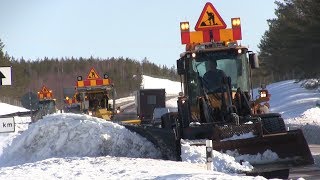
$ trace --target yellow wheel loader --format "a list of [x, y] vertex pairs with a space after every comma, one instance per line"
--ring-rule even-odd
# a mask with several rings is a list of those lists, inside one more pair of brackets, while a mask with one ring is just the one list
[[40, 119], [44, 116], [46, 115], [55, 113], [57, 111], [56, 106], [56, 99], [53, 98], [53, 94], [52, 90], [48, 89], [44, 84], [39, 92], [37, 92], [38, 100], [39, 100], [37, 104], [38, 104], [38, 106], [36, 110], [32, 115], [31, 120], [32, 118], [32, 122], [35, 122]]
[[88, 74], [86, 79], [83, 79], [82, 76], [78, 76], [76, 86], [75, 88], [76, 92], [76, 100], [80, 107], [79, 107], [81, 112], [97, 117], [107, 120], [111, 120], [114, 115], [115, 111], [115, 93], [114, 86], [107, 74], [104, 75], [102, 79], [93, 67]]
[[[269, 150], [278, 155], [278, 159], [266, 162], [251, 162], [254, 167], [253, 171], [246, 173], [252, 175], [262, 175], [268, 178], [288, 178], [290, 168], [314, 164], [314, 161], [304, 135], [300, 129], [287, 131], [283, 119], [279, 113], [258, 113], [255, 109], [257, 102], [253, 98], [251, 80], [251, 70], [258, 67], [258, 60], [257, 55], [253, 53], [246, 47], [237, 44], [237, 40], [241, 40], [241, 25], [240, 18], [232, 18], [232, 28], [225, 29], [224, 23], [211, 3], [207, 2], [196, 26], [196, 31], [190, 32], [188, 22], [180, 22], [182, 44], [186, 44], [186, 50], [177, 61], [177, 72], [181, 76], [182, 92], [177, 102], [178, 112], [166, 114], [162, 116], [161, 128], [149, 126], [134, 126], [126, 125], [127, 129], [137, 132], [148, 139], [160, 148], [164, 159], [181, 160], [181, 140], [196, 140], [197, 144], [202, 139], [212, 140], [213, 149], [221, 152], [236, 151], [241, 155], [257, 155]], [[216, 14], [218, 24], [206, 25], [202, 23], [206, 18], [205, 11]], [[206, 75], [210, 70], [212, 64], [216, 64], [216, 68], [220, 69], [218, 75], [211, 74]], [[251, 133], [253, 137], [231, 140], [234, 135], [239, 135]]]
[[77, 108], [80, 113], [84, 113], [89, 115], [107, 120], [116, 122], [120, 121], [124, 124], [140, 124], [142, 120], [134, 119], [116, 120], [115, 115], [121, 111], [119, 106], [116, 110], [115, 104], [116, 94], [115, 90], [114, 85], [108, 75], [105, 73], [102, 79], [93, 67], [88, 74], [86, 79], [83, 79], [82, 76], [78, 76], [76, 85], [75, 90], [75, 99], [69, 100], [71, 99], [65, 100], [66, 103], [74, 106], [69, 108], [73, 113]]

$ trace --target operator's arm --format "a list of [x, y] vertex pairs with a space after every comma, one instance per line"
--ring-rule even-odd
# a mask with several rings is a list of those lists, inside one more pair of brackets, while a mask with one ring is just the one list
[[209, 87], [210, 80], [209, 76], [209, 72], [206, 72], [203, 77], [204, 78], [199, 78], [201, 79], [203, 83], [202, 82], [203, 86], [202, 88], [206, 88], [204, 89], [208, 90], [210, 86]]

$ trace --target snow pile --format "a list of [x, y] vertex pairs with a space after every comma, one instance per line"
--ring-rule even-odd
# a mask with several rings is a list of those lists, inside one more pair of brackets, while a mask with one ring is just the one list
[[307, 79], [309, 80], [305, 80], [301, 82], [301, 86], [307, 89], [317, 89], [319, 87], [320, 81], [317, 79]]
[[16, 132], [12, 132], [14, 133], [0, 133], [0, 140], [1, 138], [0, 145], [0, 155], [3, 154], [3, 149], [9, 146], [13, 140], [14, 139], [20, 134]]
[[318, 137], [320, 130], [320, 109], [319, 107], [315, 107], [307, 110], [300, 115], [300, 116], [292, 118], [290, 118], [285, 121], [286, 125], [289, 129], [296, 129], [298, 128], [302, 130], [304, 135], [306, 139], [309, 144], [320, 144], [320, 138], [318, 138], [319, 136]]
[[265, 163], [274, 162], [278, 160], [279, 160], [279, 156], [274, 152], [268, 149], [269, 150], [267, 150], [261, 154], [262, 153], [258, 153], [255, 155], [244, 154], [242, 155], [240, 154], [236, 151], [229, 151], [229, 150], [225, 153], [228, 154], [228, 155], [233, 157], [237, 160], [236, 161], [240, 162], [245, 161], [247, 165], [248, 164], [250, 163], [253, 164], [261, 164]]
[[[29, 123], [31, 122], [31, 118], [29, 117], [14, 117], [15, 125], [15, 132], [5, 133], [0, 133], [0, 156], [2, 153], [4, 148], [10, 145], [13, 139], [20, 135], [20, 132], [23, 131], [28, 128]], [[0, 110], [2, 106], [0, 104]]]
[[310, 124], [319, 124], [320, 122], [320, 108], [318, 107], [313, 108], [309, 109], [304, 112], [299, 116], [294, 118], [289, 119], [288, 118], [286, 122], [289, 124], [299, 124], [303, 125]]
[[121, 125], [105, 121], [101, 119], [85, 115], [71, 114], [54, 114], [46, 116], [41, 120], [29, 126], [29, 128], [16, 138], [12, 142], [11, 146], [5, 148], [0, 158], [1, 165], [14, 165], [46, 159], [54, 157], [93, 157], [110, 155], [111, 156], [139, 157], [150, 158], [160, 158], [160, 152], [149, 142], [140, 136], [126, 129]]
[[220, 141], [238, 140], [236, 139], [246, 139], [256, 137], [253, 133], [254, 132], [248, 132], [250, 133], [238, 134], [240, 135], [234, 134], [232, 137], [223, 139]]
[[[212, 155], [213, 161], [213, 170], [215, 171], [227, 173], [236, 173], [250, 171], [254, 168], [248, 163], [244, 163], [240, 164], [235, 158], [227, 154], [224, 154], [217, 151], [213, 150], [213, 157]], [[181, 155], [182, 161], [187, 161], [185, 162], [204, 164], [206, 163], [206, 147], [204, 146], [191, 146], [189, 142], [185, 142], [182, 144], [181, 151], [182, 151]]]

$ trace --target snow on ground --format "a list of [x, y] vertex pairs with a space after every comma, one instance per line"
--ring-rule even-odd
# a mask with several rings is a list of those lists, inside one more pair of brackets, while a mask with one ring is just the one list
[[143, 89], [155, 89], [164, 88], [166, 92], [167, 95], [174, 95], [178, 96], [179, 92], [181, 92], [181, 83], [179, 82], [169, 80], [165, 79], [156, 78], [144, 75], [143, 76], [142, 85]]
[[[201, 146], [191, 146], [187, 143], [183, 143], [182, 152], [183, 162], [178, 162], [159, 160], [159, 151], [152, 144], [142, 137], [125, 129], [123, 126], [85, 115], [67, 114], [62, 113], [45, 116], [41, 121], [28, 125], [30, 118], [19, 119], [19, 132], [0, 134], [0, 179], [116, 179], [266, 179], [259, 176], [253, 177], [235, 174], [240, 171], [248, 171], [253, 167], [247, 162], [240, 164], [238, 159], [231, 156], [214, 151], [213, 155], [214, 161], [213, 170], [206, 170], [205, 161], [205, 148]], [[313, 91], [304, 89], [290, 81], [285, 81], [267, 86], [271, 95], [271, 107], [273, 112], [279, 111], [283, 115], [288, 126], [297, 126], [306, 127], [313, 125], [311, 129], [318, 129], [319, 125], [320, 109], [315, 107], [315, 102], [319, 99], [319, 95]], [[174, 88], [173, 92], [180, 92], [180, 83], [173, 85], [165, 85], [166, 81], [158, 82], [150, 76], [151, 83], [161, 84], [166, 87], [166, 92], [171, 92], [170, 87]], [[257, 155], [255, 159], [259, 158], [267, 161], [277, 157], [271, 152], [264, 152], [267, 154]], [[166, 102], [167, 107], [176, 108], [176, 97]], [[11, 106], [1, 103], [0, 109], [12, 108]], [[307, 140], [318, 139], [313, 136], [306, 135]], [[249, 160], [253, 156], [240, 158]], [[231, 154], [236, 152], [228, 152]]]
[[316, 102], [320, 100], [320, 94], [318, 90], [311, 90], [305, 89], [300, 86], [301, 83], [297, 83], [293, 80], [286, 81], [275, 83], [267, 86], [267, 88], [271, 94], [271, 102], [270, 100], [271, 107], [271, 111], [281, 113], [284, 119], [294, 118], [299, 116], [309, 109], [315, 107]]
[[11, 114], [11, 113], [20, 112], [25, 112], [30, 110], [24, 108], [15, 106], [8, 104], [0, 102], [0, 106], [3, 107], [7, 107], [5, 108], [1, 108], [0, 111], [0, 115]]
[[316, 89], [310, 90], [300, 87], [301, 83], [296, 83], [292, 80], [285, 81], [276, 83], [267, 86], [267, 88], [271, 94], [271, 99], [270, 103], [271, 107], [271, 112], [279, 112], [285, 120], [286, 126], [290, 129], [301, 128], [303, 131], [308, 143], [320, 144], [320, 140], [318, 137], [320, 134], [320, 108], [316, 106], [318, 101], [320, 101], [320, 92]]

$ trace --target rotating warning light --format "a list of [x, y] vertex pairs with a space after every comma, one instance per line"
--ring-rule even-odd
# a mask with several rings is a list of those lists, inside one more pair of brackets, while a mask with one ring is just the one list
[[241, 27], [241, 23], [240, 18], [231, 18], [232, 29], [233, 33], [233, 39], [236, 40], [241, 40], [242, 38]]
[[189, 32], [189, 22], [180, 22], [180, 30], [185, 32]]
[[232, 23], [232, 27], [237, 27], [241, 25], [241, 23], [240, 18], [233, 18], [231, 19]]

